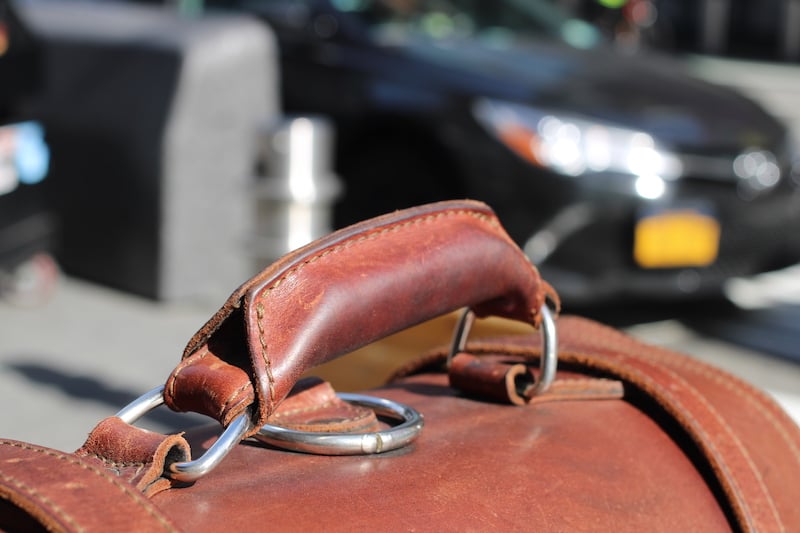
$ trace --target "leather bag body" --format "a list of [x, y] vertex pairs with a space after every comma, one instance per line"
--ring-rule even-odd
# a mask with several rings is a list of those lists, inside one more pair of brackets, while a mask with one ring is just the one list
[[[470, 201], [434, 204], [392, 214], [345, 229], [287, 256], [239, 288], [192, 340], [158, 397], [172, 409], [207, 414], [228, 430], [241, 425], [241, 439], [214, 468], [191, 480], [175, 473], [223, 439], [218, 426], [165, 436], [140, 429], [119, 415], [100, 422], [79, 451], [66, 453], [14, 441], [0, 441], [0, 525], [8, 529], [41, 526], [53, 531], [227, 531], [242, 528], [281, 531], [377, 531], [798, 531], [800, 521], [800, 430], [775, 402], [743, 381], [697, 360], [634, 340], [621, 332], [582, 318], [562, 315], [549, 331], [547, 307], [558, 310], [557, 296], [507, 236], [488, 206]], [[339, 398], [325, 381], [304, 378], [312, 367], [405, 328], [463, 307], [480, 316], [499, 316], [527, 323], [540, 332], [445, 345], [401, 369], [389, 383], [364, 395], [392, 400], [422, 414], [424, 426], [413, 441], [394, 450], [361, 455], [334, 455], [296, 451], [256, 439], [265, 423], [319, 435], [372, 434], [395, 423]], [[548, 346], [555, 340], [559, 370], [548, 378]]]

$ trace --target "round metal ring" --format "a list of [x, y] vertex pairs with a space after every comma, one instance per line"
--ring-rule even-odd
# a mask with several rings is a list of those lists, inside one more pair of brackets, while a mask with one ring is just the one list
[[[193, 482], [204, 476], [219, 465], [224, 458], [244, 437], [247, 432], [253, 427], [247, 412], [238, 416], [227, 426], [219, 437], [205, 453], [198, 458], [187, 462], [176, 462], [168, 465], [165, 475], [169, 478], [184, 482]], [[165, 386], [159, 386], [146, 393], [126, 406], [115, 415], [125, 423], [132, 424], [150, 411], [158, 407], [164, 403], [163, 393]]]
[[[539, 376], [531, 394], [535, 395], [545, 392], [555, 378], [557, 367], [557, 355], [558, 349], [557, 332], [552, 314], [546, 303], [539, 309], [542, 318], [541, 323], [542, 353], [540, 361]], [[448, 366], [457, 353], [464, 351], [475, 316], [473, 311], [468, 308], [464, 312], [456, 326], [451, 347], [447, 361]]]
[[350, 393], [337, 393], [342, 400], [373, 409], [376, 414], [403, 421], [399, 424], [380, 431], [365, 433], [321, 433], [300, 431], [269, 424], [265, 425], [255, 434], [254, 438], [274, 446], [289, 450], [322, 455], [354, 455], [377, 454], [400, 448], [407, 445], [417, 437], [423, 426], [423, 419], [419, 412], [412, 408], [403, 404], [385, 399]]

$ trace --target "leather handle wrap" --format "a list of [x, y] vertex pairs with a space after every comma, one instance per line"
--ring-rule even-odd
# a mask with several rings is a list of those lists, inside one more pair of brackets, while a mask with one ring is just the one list
[[[253, 381], [258, 407], [256, 422], [263, 422], [306, 370], [393, 333], [435, 317], [469, 305], [480, 316], [493, 315], [519, 320], [538, 326], [538, 311], [551, 291], [516, 244], [509, 237], [488, 205], [472, 201], [437, 203], [401, 211], [348, 227], [285, 256], [237, 290], [209, 323], [192, 340], [183, 356], [197, 361], [197, 369], [219, 369], [217, 358], [245, 371]], [[250, 365], [244, 365], [230, 345], [241, 330], [225, 323], [242, 319]], [[237, 401], [226, 401], [226, 406], [203, 407], [203, 411], [227, 410], [226, 421], [248, 402], [247, 395], [239, 394]], [[167, 402], [183, 411], [188, 406], [169, 393], [181, 384], [175, 373], [168, 384]], [[203, 404], [218, 402], [219, 395], [204, 394]], [[178, 373], [192, 376], [185, 361]], [[206, 377], [199, 381], [207, 388], [213, 379]], [[228, 380], [227, 391], [239, 391]]]

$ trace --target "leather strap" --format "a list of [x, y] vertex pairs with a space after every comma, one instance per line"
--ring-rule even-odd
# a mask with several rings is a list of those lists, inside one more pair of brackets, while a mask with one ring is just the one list
[[472, 307], [478, 316], [494, 315], [539, 325], [538, 311], [547, 296], [556, 296], [540, 278], [535, 268], [503, 229], [491, 209], [481, 202], [461, 201], [438, 203], [400, 211], [346, 228], [285, 256], [234, 292], [218, 313], [193, 337], [184, 353], [184, 360], [171, 375], [166, 385], [165, 402], [175, 411], [195, 411], [217, 418], [224, 425], [253, 404], [254, 427], [262, 426], [302, 374], [310, 368], [406, 328], [463, 307]]
[[[30, 519], [50, 531], [62, 532], [81, 531], [129, 531], [150, 532], [177, 531], [176, 527], [137, 489], [107, 470], [72, 454], [67, 454], [47, 448], [10, 440], [1, 440], [0, 445], [0, 530], [19, 531], [31, 525]], [[21, 509], [24, 513], [11, 512], [13, 508]], [[3, 500], [11, 504], [10, 508], [3, 504]]]
[[589, 377], [582, 375], [570, 376], [563, 372], [559, 372], [559, 379], [553, 382], [544, 392], [533, 393], [537, 375], [522, 357], [511, 362], [508, 355], [499, 355], [495, 357], [488, 355], [478, 356], [466, 353], [458, 353], [453, 358], [448, 369], [449, 383], [451, 387], [465, 393], [469, 396], [496, 402], [523, 405], [534, 403], [547, 403], [557, 401], [583, 401], [616, 400], [622, 399], [624, 395], [622, 383], [617, 380]]
[[[800, 468], [800, 431], [776, 403], [746, 383], [717, 369], [667, 350], [645, 344], [609, 327], [578, 317], [563, 317], [558, 321], [559, 365], [622, 381], [625, 385], [626, 398], [656, 416], [652, 411], [655, 404], [689, 438], [716, 480], [732, 519], [741, 531], [786, 531], [788, 524], [800, 524], [800, 511], [795, 504], [800, 498], [800, 486], [796, 481]], [[467, 350], [472, 354], [510, 354], [529, 358], [539, 353], [538, 339], [533, 336], [519, 336], [507, 339], [469, 343]], [[405, 368], [399, 374], [413, 373], [413, 368]], [[433, 356], [441, 360], [447, 355], [441, 352]], [[430, 367], [432, 356], [423, 363]]]
[[190, 447], [181, 434], [165, 435], [132, 426], [115, 417], [110, 417], [103, 420], [93, 429], [84, 445], [74, 453], [85, 462], [99, 468], [105, 467], [138, 489], [147, 497], [177, 485], [173, 480], [163, 475], [173, 463], [188, 461], [191, 455]]
[[[564, 317], [559, 322], [562, 351], [560, 361], [573, 372], [581, 371], [596, 376], [612, 377], [624, 381], [626, 398], [653, 415], [652, 403], [658, 405], [681, 430], [680, 435], [673, 434], [679, 441], [687, 435], [702, 454], [698, 465], [708, 465], [722, 491], [720, 497], [737, 531], [791, 531], [800, 521], [800, 511], [796, 506], [800, 493], [796, 480], [800, 467], [800, 431], [773, 401], [738, 379], [686, 357], [642, 343], [604, 326], [573, 317]], [[528, 358], [535, 357], [539, 345], [536, 339], [518, 337], [513, 339], [473, 342], [467, 348], [471, 354], [511, 354]], [[570, 395], [585, 395], [585, 386], [570, 387]], [[557, 394], [545, 401], [562, 400]], [[442, 361], [447, 354], [441, 352], [437, 357]], [[591, 379], [593, 390], [598, 379]], [[614, 390], [604, 387], [606, 394]], [[322, 390], [322, 399], [329, 394]], [[147, 503], [136, 502], [146, 508]]]

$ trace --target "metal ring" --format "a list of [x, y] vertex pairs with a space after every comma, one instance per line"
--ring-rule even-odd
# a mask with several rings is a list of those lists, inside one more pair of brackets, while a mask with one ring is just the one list
[[[539, 309], [542, 319], [541, 323], [542, 351], [538, 378], [531, 393], [533, 395], [542, 393], [549, 388], [555, 377], [557, 368], [557, 355], [558, 349], [557, 332], [552, 314], [546, 303]], [[469, 333], [475, 318], [474, 312], [468, 307], [462, 314], [456, 326], [450, 351], [447, 360], [447, 367], [458, 352], [464, 351]]]
[[259, 440], [284, 449], [322, 455], [354, 455], [377, 454], [400, 448], [407, 445], [417, 437], [423, 426], [423, 418], [417, 410], [403, 404], [389, 400], [364, 395], [347, 393], [337, 393], [342, 400], [373, 409], [376, 414], [401, 420], [404, 422], [385, 430], [366, 433], [322, 433], [293, 430], [270, 424], [264, 425], [253, 437]]
[[[186, 462], [178, 462], [168, 465], [166, 474], [169, 478], [188, 483], [195, 481], [213, 470], [244, 437], [247, 432], [253, 427], [247, 412], [235, 418], [225, 429], [220, 436], [206, 452], [197, 459]], [[163, 392], [165, 386], [160, 386], [146, 393], [126, 406], [115, 415], [128, 424], [132, 424], [148, 412], [158, 407], [164, 403]]]

